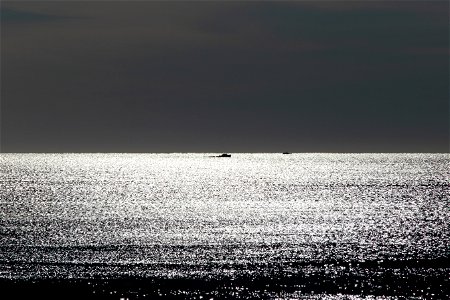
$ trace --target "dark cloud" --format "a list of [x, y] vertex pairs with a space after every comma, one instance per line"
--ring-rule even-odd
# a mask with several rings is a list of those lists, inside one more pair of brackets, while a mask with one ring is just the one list
[[373, 2], [369, 3], [337, 2], [268, 2], [152, 2], [99, 2], [5, 2], [1, 12], [10, 16], [2, 19], [2, 151], [83, 151], [134, 152], [185, 151], [347, 151], [351, 152], [370, 151], [448, 151], [448, 101], [449, 63], [447, 2]]
[[60, 17], [46, 14], [29, 12], [25, 11], [19, 11], [11, 9], [5, 8], [1, 10], [1, 17], [3, 22], [6, 22], [10, 24], [13, 23], [32, 23], [45, 21], [56, 20], [60, 19]]

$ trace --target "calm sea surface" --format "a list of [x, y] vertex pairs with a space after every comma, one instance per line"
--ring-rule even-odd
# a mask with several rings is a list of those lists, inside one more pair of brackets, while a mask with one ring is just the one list
[[[3, 283], [46, 280], [83, 280], [92, 286], [92, 293], [109, 293], [131, 298], [151, 295], [220, 298], [314, 298], [345, 299], [376, 298], [415, 297], [419, 299], [448, 298], [449, 252], [450, 154], [234, 154], [229, 158], [216, 158], [206, 154], [0, 154], [0, 277]], [[118, 279], [136, 283], [125, 286], [118, 281], [115, 288], [111, 282]]]

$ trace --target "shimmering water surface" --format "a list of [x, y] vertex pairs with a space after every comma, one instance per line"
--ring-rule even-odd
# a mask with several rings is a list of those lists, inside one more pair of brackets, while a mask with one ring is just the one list
[[[444, 298], [448, 296], [448, 276], [450, 168], [450, 154], [234, 154], [229, 158], [215, 158], [208, 154], [0, 154], [0, 277], [4, 280], [63, 280], [67, 279], [98, 280], [132, 279], [136, 281], [152, 279], [160, 295], [200, 296], [204, 292], [212, 297], [256, 298], [328, 298], [333, 299], [391, 297]], [[140, 286], [117, 291], [97, 282], [97, 292], [123, 293], [127, 297], [146, 297]], [[190, 279], [188, 286], [169, 288], [156, 280], [175, 283]]]

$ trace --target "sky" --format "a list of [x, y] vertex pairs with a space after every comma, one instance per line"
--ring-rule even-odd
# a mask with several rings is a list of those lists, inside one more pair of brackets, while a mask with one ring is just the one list
[[1, 107], [1, 152], [345, 152], [449, 152], [449, 5], [446, 1], [242, 1], [1, 1]]

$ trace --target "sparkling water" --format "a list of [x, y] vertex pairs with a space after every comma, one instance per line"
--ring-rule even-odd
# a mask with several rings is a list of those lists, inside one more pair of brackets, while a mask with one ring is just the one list
[[[233, 287], [236, 298], [247, 296], [329, 298], [340, 299], [346, 294], [361, 297], [373, 295], [390, 296], [444, 297], [448, 295], [445, 281], [448, 277], [450, 166], [450, 154], [233, 154], [229, 157], [219, 158], [207, 153], [175, 154], [0, 154], [0, 279], [7, 280], [117, 279], [122, 278], [169, 280], [191, 279], [204, 284], [215, 280], [224, 283], [222, 288]], [[216, 285], [213, 289], [216, 295], [227, 292]], [[256, 287], [252, 282], [265, 282]]]

